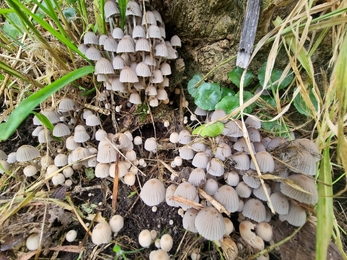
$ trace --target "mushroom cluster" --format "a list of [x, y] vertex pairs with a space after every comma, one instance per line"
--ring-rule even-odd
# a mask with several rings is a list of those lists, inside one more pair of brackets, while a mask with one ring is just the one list
[[[130, 103], [135, 104], [141, 104], [146, 97], [150, 106], [154, 107], [158, 106], [160, 102], [168, 103], [169, 101], [166, 89], [169, 85], [169, 81], [168, 77], [171, 73], [170, 61], [178, 58], [176, 48], [181, 47], [181, 39], [176, 35], [172, 36], [170, 41], [166, 40], [165, 25], [159, 12], [150, 8], [147, 1], [138, 1], [130, 0], [127, 5], [126, 12], [126, 22], [122, 20], [117, 2], [113, 0], [106, 0], [104, 9], [106, 22], [109, 23], [108, 34], [98, 36], [89, 31], [83, 36], [83, 44], [79, 45], [79, 50], [89, 59], [95, 61], [95, 72], [98, 82], [103, 82], [104, 94], [116, 92], [123, 97], [127, 97]], [[122, 30], [122, 21], [125, 25]], [[146, 6], [141, 6], [144, 2]]]
[[[268, 223], [276, 213], [280, 220], [285, 221], [294, 226], [302, 226], [305, 222], [307, 217], [306, 210], [299, 204], [315, 205], [318, 200], [317, 188], [313, 176], [316, 172], [316, 164], [319, 159], [318, 147], [313, 141], [306, 139], [289, 140], [279, 137], [270, 138], [261, 132], [261, 121], [255, 116], [249, 116], [245, 121], [244, 127], [240, 120], [231, 119], [223, 122], [225, 127], [222, 134], [214, 138], [203, 138], [199, 136], [194, 136], [187, 130], [171, 133], [170, 142], [178, 146], [179, 156], [173, 159], [170, 167], [177, 168], [185, 160], [195, 168], [190, 168], [190, 175], [185, 179], [179, 178], [179, 181], [173, 173], [171, 180], [175, 183], [167, 187], [165, 194], [161, 191], [163, 184], [159, 181], [161, 188], [148, 192], [149, 196], [156, 199], [155, 206], [165, 199], [167, 204], [173, 207], [180, 207], [185, 213], [180, 212], [183, 217], [183, 227], [194, 233], [198, 233], [207, 239], [217, 241], [230, 234], [234, 230], [230, 218], [223, 217], [222, 213], [237, 213], [240, 222], [240, 229], [247, 229], [243, 239], [256, 250], [264, 249], [264, 242], [272, 240], [272, 232], [271, 227]], [[225, 117], [225, 113], [221, 111], [214, 111], [206, 118], [208, 122]], [[144, 194], [140, 196], [146, 204], [151, 206]], [[214, 201], [218, 202], [224, 209], [215, 207]], [[268, 177], [262, 181], [259, 173]], [[209, 197], [204, 196], [201, 191], [207, 193]], [[247, 130], [247, 137], [243, 134]], [[251, 230], [255, 228], [255, 234]]]

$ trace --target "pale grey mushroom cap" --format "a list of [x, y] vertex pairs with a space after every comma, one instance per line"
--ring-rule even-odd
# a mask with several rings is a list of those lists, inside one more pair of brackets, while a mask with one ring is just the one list
[[112, 33], [112, 37], [115, 39], [119, 40], [123, 38], [124, 37], [124, 33], [122, 29], [118, 27], [117, 27], [113, 29]]
[[109, 176], [109, 172], [110, 166], [108, 163], [98, 163], [95, 168], [95, 177], [100, 178], [105, 178]]
[[[250, 154], [250, 150], [249, 149], [246, 141], [244, 137], [240, 137], [234, 144], [233, 147], [236, 151], [248, 153], [246, 154]], [[253, 152], [255, 152], [254, 146], [253, 143], [250, 143], [250, 146]]]
[[84, 126], [80, 125], [77, 125], [74, 130], [74, 141], [78, 143], [82, 143], [87, 141], [91, 138], [90, 137], [86, 130]]
[[193, 159], [194, 155], [194, 151], [189, 147], [188, 146], [184, 146], [180, 148], [179, 149], [179, 154], [181, 158], [185, 160], [189, 160]]
[[58, 107], [58, 111], [61, 112], [66, 112], [71, 111], [75, 109], [75, 103], [72, 99], [66, 98], [62, 98], [64, 99], [61, 99]]
[[[280, 192], [275, 192], [270, 195], [270, 198], [275, 211], [277, 213], [281, 215], [284, 215], [288, 214], [289, 208], [289, 201], [287, 197], [283, 194]], [[268, 204], [269, 206], [269, 203]]]
[[246, 118], [245, 123], [248, 127], [252, 127], [256, 129], [260, 129], [261, 127], [261, 122], [259, 118], [257, 116], [253, 115]]
[[94, 114], [91, 114], [87, 116], [86, 121], [86, 125], [89, 126], [96, 126], [100, 125], [101, 122], [100, 121], [99, 117]]
[[289, 180], [293, 181], [293, 182], [304, 190], [310, 193], [310, 194], [300, 191], [289, 185], [284, 182], [281, 183], [280, 187], [281, 191], [283, 194], [300, 202], [306, 203], [311, 205], [315, 205], [318, 201], [318, 193], [314, 179], [308, 177], [304, 175], [298, 174], [293, 174], [288, 177]]
[[90, 32], [86, 32], [83, 38], [84, 45], [85, 44], [93, 44], [97, 45], [99, 43], [98, 38], [95, 34], [95, 33], [88, 31]]
[[246, 170], [250, 169], [250, 159], [248, 155], [244, 152], [238, 152], [236, 153], [235, 153], [231, 156], [233, 161], [234, 161], [235, 165], [235, 169], [242, 170]]
[[265, 221], [266, 217], [266, 209], [262, 202], [260, 200], [256, 199], [249, 199], [245, 204], [243, 208], [242, 214], [246, 217], [251, 219], [257, 222], [260, 222]]
[[178, 207], [177, 203], [176, 202], [176, 201], [169, 199], [174, 196], [175, 190], [176, 192], [177, 186], [175, 184], [171, 184], [166, 190], [165, 197], [166, 203], [170, 206], [174, 207]]
[[235, 189], [238, 194], [241, 198], [249, 198], [252, 192], [252, 189], [244, 182], [242, 181], [238, 183]]
[[226, 123], [222, 133], [227, 136], [232, 137], [242, 137], [243, 135], [242, 128], [242, 124], [240, 120], [234, 120]]
[[[197, 201], [199, 200], [198, 193], [195, 187], [196, 186], [194, 186], [188, 182], [184, 182], [179, 185], [178, 186], [175, 191], [174, 196], [178, 196], [182, 197], [191, 201]], [[181, 202], [176, 202], [177, 205], [183, 208], [183, 210], [186, 210], [191, 207], [191, 206]]]
[[100, 222], [102, 223], [98, 223], [94, 228], [92, 232], [92, 241], [95, 245], [99, 245], [103, 244], [108, 243], [111, 241], [112, 237], [112, 232], [111, 228], [108, 223], [104, 222]]
[[198, 232], [195, 226], [195, 219], [199, 211], [193, 208], [189, 208], [185, 213], [183, 217], [183, 227], [187, 230], [192, 231], [190, 232], [196, 233]]
[[109, 224], [111, 228], [114, 233], [117, 233], [123, 228], [124, 224], [124, 218], [120, 215], [115, 215], [111, 217], [109, 221]]
[[[263, 201], [267, 201], [267, 197], [266, 197], [264, 189], [262, 185], [259, 186], [259, 187], [253, 190], [253, 192], [254, 196], [255, 196], [259, 199]], [[267, 191], [267, 193], [270, 197], [271, 193], [271, 189], [267, 183], [264, 184], [264, 185]]]
[[250, 187], [254, 189], [259, 188], [261, 184], [259, 179], [252, 177], [254, 176], [247, 175], [243, 175], [242, 178], [245, 183]]
[[[23, 170], [23, 172], [25, 176], [30, 177], [36, 175], [37, 171], [38, 172], [37, 168], [33, 165], [27, 165]], [[6, 169], [1, 162], [0, 160], [0, 164], [2, 164], [2, 166]]]
[[299, 204], [294, 201], [291, 201], [290, 204], [289, 210], [287, 215], [282, 215], [283, 218], [290, 224], [298, 227], [304, 225], [306, 221], [307, 216], [304, 208], [302, 208]]
[[108, 59], [104, 58], [101, 58], [96, 62], [95, 67], [95, 72], [94, 72], [96, 75], [101, 74], [114, 74], [114, 70], [112, 64]]
[[224, 179], [227, 184], [231, 186], [237, 186], [240, 180], [240, 178], [239, 174], [235, 171], [232, 171], [224, 173]]
[[208, 178], [203, 188], [204, 191], [208, 194], [212, 196], [215, 194], [218, 189], [218, 182], [215, 180], [211, 178]]
[[220, 142], [217, 147], [217, 148], [215, 152], [215, 157], [223, 161], [232, 154], [231, 148], [228, 144], [221, 142]]
[[108, 163], [115, 162], [117, 159], [117, 152], [108, 139], [105, 139], [101, 140], [98, 146], [97, 161], [101, 163]]
[[207, 155], [203, 152], [199, 152], [195, 154], [193, 160], [192, 159], [192, 164], [194, 167], [201, 168], [205, 169], [209, 161], [209, 159]]
[[70, 130], [68, 126], [66, 124], [62, 123], [59, 123], [55, 125], [53, 129], [53, 135], [57, 137], [61, 137], [70, 135]]
[[260, 237], [265, 241], [270, 242], [272, 240], [273, 230], [271, 225], [266, 222], [259, 222], [261, 223], [257, 224], [256, 229], [255, 227], [256, 234]]
[[200, 210], [195, 219], [195, 226], [199, 234], [201, 235], [208, 240], [217, 241], [222, 238], [226, 230], [225, 224], [224, 221], [222, 214], [217, 211], [214, 207], [206, 207], [201, 210]]
[[153, 137], [149, 138], [148, 137], [145, 141], [144, 146], [145, 150], [152, 152], [155, 152], [157, 148], [157, 144], [155, 138]]
[[98, 50], [94, 47], [92, 46], [88, 48], [85, 52], [85, 56], [89, 59], [95, 61], [96, 61], [103, 57], [102, 56], [99, 50]]
[[140, 196], [144, 203], [149, 206], [155, 206], [161, 203], [165, 198], [165, 192], [166, 194], [165, 188], [163, 184], [160, 180], [154, 178], [149, 180], [144, 184], [140, 193]]
[[261, 137], [260, 133], [258, 129], [252, 127], [248, 127], [247, 129], [249, 137], [252, 142], [259, 142], [261, 141]]
[[190, 173], [189, 177], [188, 182], [195, 186], [199, 186], [204, 183], [205, 183], [206, 175], [205, 171], [201, 168], [196, 168]]
[[68, 163], [68, 158], [66, 154], [62, 153], [61, 154], [57, 154], [54, 159], [54, 164], [58, 167], [62, 167], [67, 165]]
[[232, 213], [237, 211], [239, 204], [239, 198], [237, 192], [231, 186], [227, 185], [224, 185], [220, 187], [214, 195], [214, 198], [224, 206], [228, 211]]
[[206, 167], [207, 173], [208, 173], [213, 176], [222, 176], [224, 173], [224, 166], [223, 162], [216, 158], [212, 158], [208, 163]]
[[192, 139], [191, 136], [190, 132], [187, 130], [183, 130], [179, 132], [178, 137], [178, 142], [181, 144], [188, 144], [191, 140]]
[[16, 156], [16, 160], [19, 162], [23, 162], [30, 161], [36, 158], [41, 156], [39, 151], [38, 150], [38, 149], [33, 146], [29, 145], [23, 145], [17, 149]]

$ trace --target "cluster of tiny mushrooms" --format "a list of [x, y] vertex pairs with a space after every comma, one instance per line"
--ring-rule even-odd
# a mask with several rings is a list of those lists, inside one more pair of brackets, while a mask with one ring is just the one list
[[[234, 230], [233, 223], [230, 219], [231, 213], [237, 213], [241, 238], [256, 252], [264, 249], [265, 243], [272, 242], [272, 227], [269, 223], [273, 216], [294, 226], [300, 226], [305, 223], [307, 216], [306, 211], [300, 204], [316, 205], [318, 198], [314, 177], [316, 170], [316, 163], [319, 159], [318, 148], [315, 143], [307, 139], [288, 140], [281, 137], [267, 137], [261, 131], [261, 121], [255, 116], [248, 116], [244, 121], [228, 118], [223, 110], [217, 110], [210, 113], [197, 108], [191, 118], [205, 118], [206, 122], [222, 121], [225, 126], [222, 135], [212, 138], [195, 137], [187, 130], [171, 133], [170, 142], [178, 155], [168, 164], [164, 163], [166, 168], [171, 172], [171, 179], [164, 181], [174, 183], [165, 188], [163, 181], [155, 178], [149, 179], [141, 189], [140, 197], [145, 204], [152, 207], [154, 213], [164, 200], [170, 207], [177, 207], [185, 229], [221, 245], [228, 243], [237, 255], [238, 247], [229, 236]], [[22, 165], [24, 174], [29, 178], [41, 172], [56, 186], [62, 185], [71, 186], [74, 171], [84, 168], [94, 168], [95, 178], [114, 178], [116, 165], [119, 179], [126, 185], [134, 185], [138, 174], [144, 174], [141, 170], [147, 165], [146, 158], [139, 158], [133, 147], [137, 147], [143, 156], [143, 149], [152, 153], [157, 153], [157, 141], [154, 137], [144, 140], [139, 136], [133, 137], [130, 132], [111, 134], [102, 129], [99, 117], [92, 110], [84, 109], [77, 126], [74, 114], [82, 109], [75, 100], [63, 98], [55, 110], [40, 111], [54, 124], [54, 129], [50, 133], [35, 116], [34, 123], [37, 127], [31, 135], [36, 136], [40, 143], [54, 142], [53, 136], [64, 139], [64, 146], [57, 149], [53, 159], [50, 154], [41, 155], [38, 149], [29, 145], [24, 145], [8, 155], [1, 151], [0, 155], [1, 173], [10, 169], [12, 164], [17, 162]], [[97, 36], [91, 32], [87, 32], [84, 37], [84, 43], [78, 48], [90, 59], [96, 61], [95, 73], [98, 81], [103, 81], [104, 90], [101, 94], [107, 96], [116, 91], [127, 98], [130, 104], [142, 104], [141, 96], [147, 98], [150, 106], [157, 106], [160, 101], [165, 102], [168, 98], [165, 88], [169, 85], [170, 66], [168, 60], [177, 58], [176, 48], [182, 44], [177, 36], [171, 37], [171, 42], [165, 41], [165, 27], [159, 13], [155, 10], [146, 11], [135, 1], [128, 1], [126, 26], [124, 31], [117, 26], [120, 18], [117, 3], [112, 0], [107, 0], [105, 4], [105, 12], [112, 34]], [[148, 247], [154, 242], [157, 248], [150, 255], [149, 259], [168, 259], [173, 243], [171, 236], [167, 233], [158, 240], [156, 231], [143, 230], [139, 235], [139, 244], [143, 247]], [[122, 228], [125, 220], [119, 215], [115, 215], [108, 221], [103, 219], [94, 226], [91, 235], [92, 242], [96, 245], [108, 243], [112, 240], [112, 232], [116, 235]], [[192, 167], [188, 179], [179, 178], [176, 169], [182, 170], [183, 159], [188, 161]], [[34, 251], [38, 248], [39, 234], [33, 233], [27, 238], [27, 248]], [[76, 231], [70, 230], [66, 235], [66, 241], [73, 242], [77, 235]], [[199, 259], [199, 254], [195, 252], [191, 255], [191, 259]], [[97, 148], [90, 144], [90, 140], [99, 144]]]

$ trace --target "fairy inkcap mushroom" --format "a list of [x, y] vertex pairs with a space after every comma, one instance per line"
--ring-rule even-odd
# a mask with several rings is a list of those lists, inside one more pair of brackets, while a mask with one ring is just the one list
[[196, 168], [190, 173], [189, 177], [188, 182], [195, 186], [199, 186], [205, 182], [206, 175], [204, 170], [200, 168]]
[[222, 176], [224, 173], [224, 166], [223, 162], [216, 158], [212, 158], [208, 163], [206, 167], [207, 173], [214, 176]]
[[255, 189], [259, 187], [260, 185], [261, 184], [259, 179], [252, 177], [254, 176], [248, 175], [243, 175], [242, 178], [245, 183], [251, 188]]
[[238, 208], [239, 204], [239, 200], [237, 192], [230, 186], [228, 185], [224, 185], [220, 187], [214, 195], [214, 198], [219, 202], [230, 212], [236, 212]]
[[238, 194], [241, 198], [249, 198], [252, 192], [252, 190], [244, 181], [238, 183], [235, 189]]
[[33, 251], [33, 250], [37, 250], [39, 248], [40, 238], [38, 233], [34, 233], [30, 235], [26, 240], [26, 245], [27, 249]]
[[106, 139], [101, 140], [98, 146], [97, 161], [101, 163], [108, 163], [115, 162], [117, 158], [117, 152], [112, 145], [109, 140], [105, 138]]
[[265, 241], [270, 242], [272, 240], [273, 230], [271, 225], [266, 222], [261, 222], [257, 224], [255, 230], [257, 235], [263, 239]]
[[261, 201], [260, 200], [251, 198], [245, 204], [243, 208], [242, 214], [246, 217], [251, 219], [257, 222], [260, 222], [265, 221], [266, 217], [266, 211], [265, 207]]
[[150, 255], [149, 256], [149, 260], [169, 260], [170, 258], [167, 252], [161, 249], [159, 249], [157, 250], [151, 251]]
[[199, 211], [193, 208], [189, 208], [185, 213], [182, 220], [183, 222], [183, 227], [191, 232], [196, 233], [198, 232], [195, 226], [195, 219]]
[[173, 240], [171, 236], [172, 235], [166, 234], [165, 234], [161, 237], [160, 242], [161, 249], [167, 252], [169, 252], [172, 248], [173, 244]]
[[[259, 151], [261, 152], [257, 152], [255, 155], [256, 160], [259, 167], [259, 169], [262, 173], [266, 173], [267, 172], [271, 173], [274, 171], [275, 167], [275, 163], [272, 157], [268, 152], [264, 151]], [[252, 169], [256, 169], [254, 164], [252, 160], [251, 162], [250, 167]]]
[[[27, 165], [23, 170], [24, 175], [28, 177], [34, 176], [38, 171], [36, 167], [33, 165]], [[1, 164], [1, 160], [0, 163], [2, 166], [3, 167], [5, 168], [2, 163]], [[1, 169], [0, 171], [1, 173]]]
[[36, 147], [29, 145], [23, 145], [17, 149], [16, 155], [16, 159], [18, 162], [22, 162], [31, 161], [36, 158], [39, 157], [40, 157], [40, 153]]
[[287, 197], [283, 194], [280, 192], [275, 192], [270, 195], [270, 199], [274, 208], [275, 212], [281, 215], [285, 215], [288, 214], [289, 208], [289, 202], [288, 197]]
[[[253, 188], [253, 192], [254, 196], [263, 201], [267, 201], [267, 197], [266, 197], [264, 189], [262, 185], [261, 184], [258, 188], [254, 189]], [[267, 193], [270, 197], [271, 192], [271, 188], [270, 187], [266, 182], [265, 185], [264, 185], [267, 191]]]
[[178, 142], [181, 144], [188, 144], [191, 140], [191, 135], [189, 131], [187, 130], [183, 130], [179, 132], [178, 137]]
[[66, 233], [65, 238], [68, 242], [72, 242], [76, 239], [77, 235], [77, 231], [75, 230], [70, 230]]
[[68, 126], [66, 124], [62, 123], [59, 123], [55, 125], [53, 129], [53, 135], [57, 137], [61, 137], [70, 135], [70, 130]]
[[140, 196], [144, 203], [149, 206], [155, 206], [161, 203], [165, 198], [165, 188], [162, 182], [157, 179], [154, 178], [149, 180], [144, 184], [140, 193]]
[[[196, 190], [195, 186], [194, 186], [188, 182], [184, 182], [179, 185], [178, 186], [175, 191], [174, 196], [179, 196], [188, 200], [192, 201], [196, 201], [199, 199], [197, 190]], [[182, 202], [176, 202], [176, 204], [186, 210], [192, 206], [186, 204]]]
[[215, 194], [218, 189], [218, 182], [215, 180], [211, 178], [208, 178], [203, 188], [204, 191], [208, 194], [212, 196]]
[[180, 148], [179, 149], [179, 154], [181, 158], [185, 160], [189, 160], [193, 159], [194, 155], [194, 151], [188, 146], [184, 146]]
[[195, 226], [199, 234], [201, 235], [208, 240], [217, 241], [222, 238], [224, 234], [226, 229], [224, 221], [222, 214], [217, 211], [214, 207], [206, 207], [202, 209], [201, 209], [197, 215], [195, 219]]
[[215, 157], [223, 161], [228, 157], [231, 155], [231, 148], [228, 144], [221, 142], [220, 142], [217, 147], [216, 151], [215, 152]]
[[223, 217], [226, 228], [225, 235], [227, 236], [233, 232], [234, 230], [234, 226], [232, 221], [228, 218], [224, 217], [224, 219]]
[[237, 186], [237, 185], [239, 182], [240, 178], [239, 174], [235, 171], [232, 171], [224, 173], [224, 179], [227, 184], [231, 186]]
[[201, 168], [205, 169], [208, 163], [209, 159], [205, 153], [203, 152], [199, 152], [195, 154], [193, 160], [192, 159], [192, 164], [194, 167]]
[[115, 215], [111, 217], [109, 221], [109, 224], [112, 230], [112, 232], [116, 233], [116, 234], [123, 228], [124, 224], [124, 218], [122, 216], [118, 215]]
[[111, 228], [108, 223], [104, 222], [99, 222], [94, 228], [92, 232], [92, 241], [95, 245], [99, 245], [103, 244], [108, 243], [111, 241], [112, 237], [112, 232]]
[[96, 75], [101, 74], [114, 74], [114, 70], [112, 64], [108, 59], [104, 58], [99, 58], [101, 59], [98, 59], [95, 65], [95, 72], [94, 72]]
[[145, 150], [152, 152], [155, 152], [157, 148], [157, 144], [155, 138], [153, 137], [149, 138], [148, 137], [145, 141], [144, 146]]
[[292, 225], [298, 227], [303, 225], [304, 224], [305, 224], [307, 216], [306, 215], [305, 209], [300, 206], [299, 204], [294, 201], [290, 201], [290, 205], [289, 209], [288, 214], [284, 215], [282, 215], [287, 222]]
[[139, 244], [143, 247], [149, 247], [152, 241], [151, 232], [149, 230], [145, 229], [146, 230], [142, 230], [139, 235], [138, 240], [139, 240]]
[[175, 191], [177, 188], [178, 187], [174, 184], [171, 184], [166, 190], [165, 196], [166, 202], [169, 206], [175, 207], [179, 207], [178, 206], [176, 203], [176, 201], [169, 199], [174, 196]]
[[315, 205], [318, 201], [318, 192], [315, 183], [314, 179], [310, 178], [307, 176], [300, 174], [293, 174], [288, 177], [289, 180], [294, 182], [297, 185], [304, 190], [308, 192], [309, 193], [306, 193], [297, 189], [296, 188], [289, 185], [285, 182], [282, 182], [280, 186], [281, 191], [283, 194], [300, 202], [306, 203], [311, 205]]
[[250, 159], [248, 155], [244, 152], [240, 152], [236, 153], [231, 156], [233, 161], [235, 164], [235, 169], [242, 170], [248, 170], [250, 167]]

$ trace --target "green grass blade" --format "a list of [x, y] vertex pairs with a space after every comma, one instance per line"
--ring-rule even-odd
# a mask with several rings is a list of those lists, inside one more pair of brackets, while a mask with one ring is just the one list
[[0, 59], [0, 70], [2, 70], [7, 73], [26, 82], [30, 82], [30, 81], [27, 77], [11, 67], [2, 61]]
[[29, 27], [38, 39], [47, 46], [47, 48], [56, 60], [61, 60], [54, 52], [55, 51], [50, 48], [50, 44], [42, 37], [42, 33], [39, 32], [31, 21], [29, 21], [28, 16], [33, 18], [35, 21], [52, 35], [56, 37], [60, 42], [77, 53], [82, 57], [86, 59], [85, 55], [80, 52], [75, 44], [69, 39], [60, 33], [47, 22], [32, 12], [17, 0], [6, 0], [9, 4], [23, 21], [24, 24]]
[[[332, 169], [330, 161], [330, 149], [329, 145], [323, 150], [323, 157], [320, 163], [319, 176], [318, 188], [319, 200], [317, 206], [317, 222], [316, 245], [316, 260], [323, 260], [327, 259], [327, 253], [332, 233], [334, 213], [333, 208], [333, 201], [332, 178]], [[330, 143], [330, 139], [326, 142]]]
[[120, 14], [121, 16], [121, 29], [124, 30], [125, 23], [126, 19], [126, 9], [128, 2], [128, 0], [119, 0], [118, 2]]
[[6, 123], [0, 123], [0, 141], [8, 139], [11, 135], [18, 127], [23, 120], [30, 114], [32, 110], [45, 100], [51, 95], [68, 84], [79, 78], [84, 76], [94, 71], [94, 66], [86, 66], [88, 67], [83, 67], [66, 75], [49, 85], [27, 98], [22, 102], [14, 109]]

